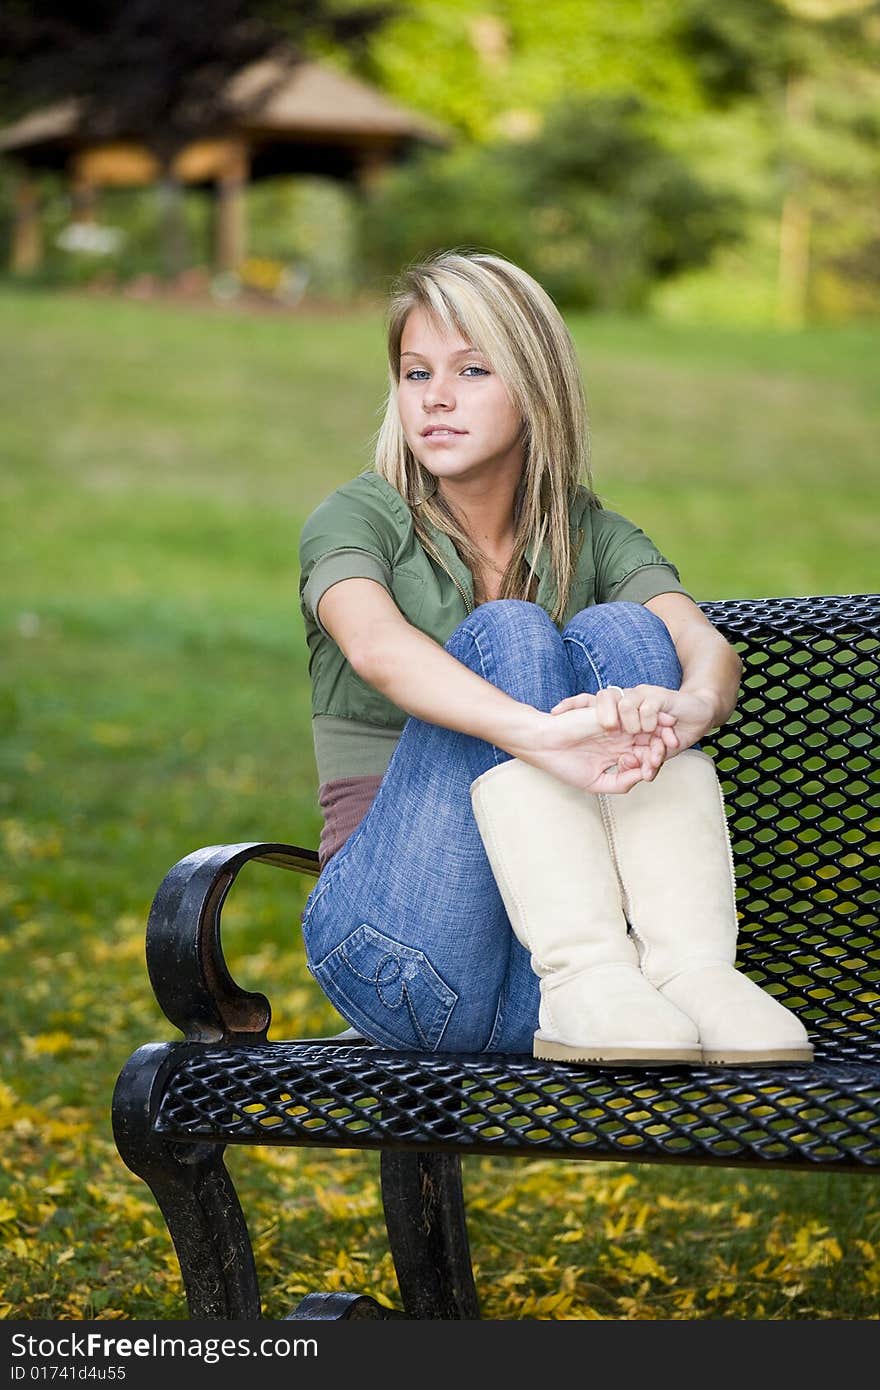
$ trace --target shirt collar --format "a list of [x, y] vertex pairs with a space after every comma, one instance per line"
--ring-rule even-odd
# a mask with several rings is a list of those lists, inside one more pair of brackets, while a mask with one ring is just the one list
[[[426, 521], [426, 529], [432, 542], [447, 563], [452, 573], [464, 588], [472, 605], [474, 600], [472, 575], [459, 556], [450, 538], [431, 523]], [[546, 534], [533, 569], [538, 581], [536, 603], [550, 611], [556, 602], [556, 586], [552, 568], [550, 547]], [[573, 545], [577, 546], [579, 528], [582, 524], [583, 498], [580, 491], [570, 510], [570, 525]], [[525, 549], [525, 559], [527, 567], [531, 567], [534, 556], [534, 540], [530, 540]]]

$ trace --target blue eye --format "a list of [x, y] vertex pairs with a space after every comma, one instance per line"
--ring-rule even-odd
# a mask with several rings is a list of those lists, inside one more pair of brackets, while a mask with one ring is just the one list
[[[420, 379], [428, 374], [427, 369], [411, 369], [405, 373], [405, 380], [411, 380]], [[475, 364], [471, 364], [462, 371], [469, 372], [473, 371], [483, 375], [488, 375], [489, 371]]]

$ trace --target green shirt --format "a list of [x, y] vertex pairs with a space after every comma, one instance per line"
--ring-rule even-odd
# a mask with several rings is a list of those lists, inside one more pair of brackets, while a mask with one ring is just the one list
[[[375, 472], [365, 472], [331, 493], [308, 518], [300, 536], [300, 600], [309, 652], [314, 740], [319, 781], [383, 773], [408, 715], [359, 677], [315, 615], [320, 599], [331, 585], [351, 577], [367, 577], [384, 585], [408, 622], [442, 645], [474, 607], [473, 579], [448, 537], [431, 527], [430, 536], [447, 568], [441, 568], [425, 551], [415, 533], [410, 508], [395, 488]], [[660, 592], [684, 592], [678, 572], [640, 529], [618, 514], [592, 505], [586, 488], [579, 488], [570, 512], [572, 538], [578, 559], [569, 601], [560, 630], [575, 613], [592, 604], [620, 600], [643, 603]], [[549, 548], [545, 546], [534, 567], [538, 582], [536, 602], [549, 613], [556, 599]]]

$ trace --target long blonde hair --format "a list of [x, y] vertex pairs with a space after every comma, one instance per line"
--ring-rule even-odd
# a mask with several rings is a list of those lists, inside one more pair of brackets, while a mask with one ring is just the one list
[[[539, 284], [523, 270], [498, 255], [449, 249], [407, 266], [393, 284], [386, 317], [389, 365], [389, 389], [383, 419], [376, 436], [374, 470], [400, 492], [412, 511], [416, 533], [427, 552], [440, 562], [427, 530], [429, 523], [448, 536], [477, 580], [488, 561], [437, 488], [436, 479], [416, 459], [406, 441], [397, 406], [401, 337], [410, 311], [421, 307], [447, 332], [456, 331], [484, 354], [504, 383], [524, 422], [524, 468], [514, 501], [514, 546], [500, 585], [501, 598], [532, 598], [534, 568], [543, 545], [549, 546], [555, 589], [554, 621], [561, 621], [567, 606], [577, 556], [570, 531], [569, 510], [579, 484], [586, 486], [592, 504], [598, 506], [590, 481], [588, 420], [582, 375], [572, 339], [556, 305]], [[525, 552], [533, 541], [532, 566], [526, 574]]]

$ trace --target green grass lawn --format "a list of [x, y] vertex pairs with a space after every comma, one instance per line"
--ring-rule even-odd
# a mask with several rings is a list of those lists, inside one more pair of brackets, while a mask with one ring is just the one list
[[[369, 462], [386, 383], [381, 314], [259, 317], [2, 290], [0, 497], [4, 517], [0, 593], [0, 798], [3, 1027], [0, 1049], [0, 1309], [9, 1318], [179, 1318], [186, 1312], [170, 1242], [150, 1193], [118, 1160], [110, 1131], [110, 1097], [121, 1064], [139, 1043], [176, 1036], [152, 999], [142, 954], [146, 915], [157, 884], [177, 858], [204, 844], [269, 838], [314, 846], [319, 832], [305, 649], [297, 598], [299, 527], [320, 498]], [[849, 327], [785, 336], [597, 318], [572, 319], [591, 403], [595, 485], [607, 505], [635, 519], [674, 561], [695, 598], [874, 591], [878, 588], [877, 328]], [[871, 1184], [854, 1176], [466, 1159], [473, 1253], [487, 1318], [857, 1318], [875, 1313], [880, 1279], [880, 1209]], [[229, 1150], [256, 1245], [268, 1317], [280, 1317], [309, 1289], [358, 1289], [397, 1302], [378, 1194], [376, 1154]], [[242, 983], [270, 994], [274, 1037], [314, 1035], [344, 1026], [307, 974], [297, 921], [311, 882], [253, 866], [225, 911], [227, 959]]]

